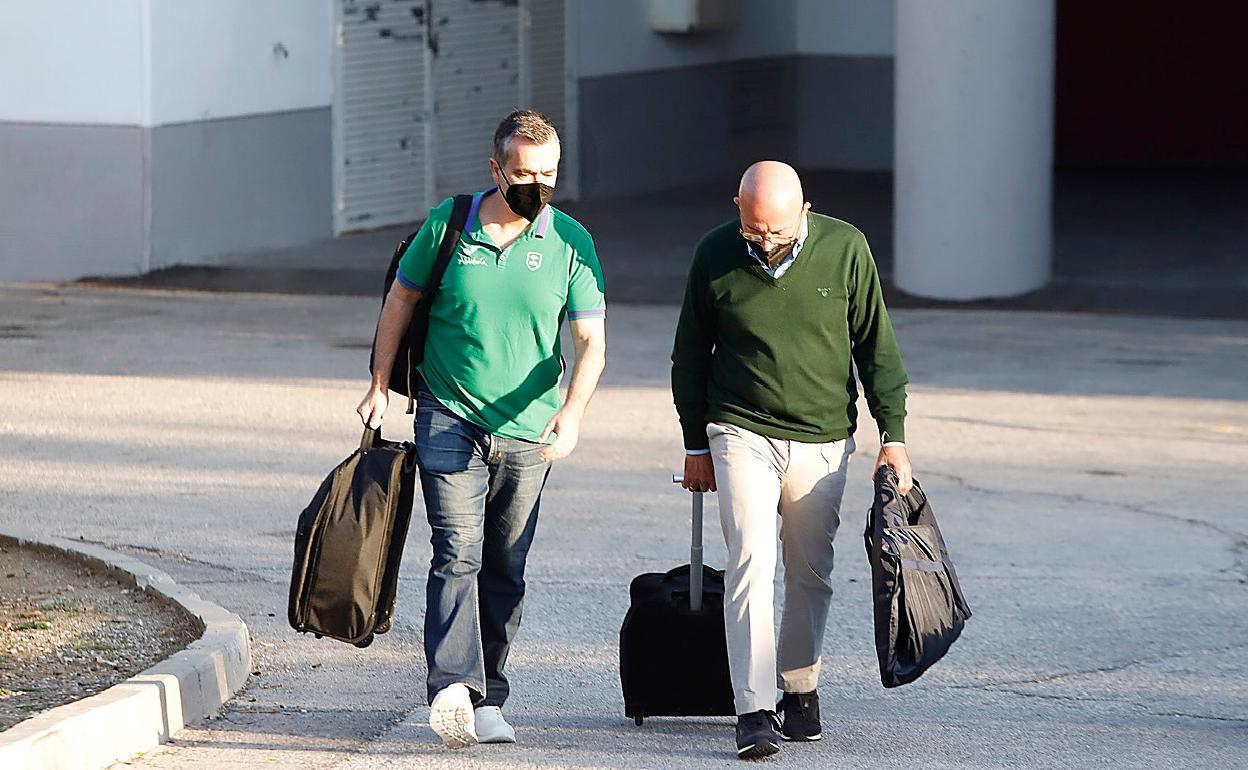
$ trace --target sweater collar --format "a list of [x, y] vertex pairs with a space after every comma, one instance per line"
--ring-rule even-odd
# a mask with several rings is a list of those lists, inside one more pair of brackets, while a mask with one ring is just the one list
[[809, 234], [809, 211], [803, 217], [800, 231], [790, 254], [778, 265], [774, 268], [770, 267], [765, 260], [755, 253], [750, 243], [746, 242], [747, 253], [767, 271], [773, 278], [778, 278], [785, 273], [799, 255]]

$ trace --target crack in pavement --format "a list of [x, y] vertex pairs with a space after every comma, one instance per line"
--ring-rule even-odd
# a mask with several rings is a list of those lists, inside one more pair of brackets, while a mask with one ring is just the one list
[[[1065, 695], [1031, 692], [1007, 688], [986, 689], [984, 691], [1011, 695], [1020, 697], [1077, 704], [1093, 702], [1098, 703], [1109, 703], [1129, 707], [1143, 711], [1149, 708], [1149, 704], [1139, 702], [1126, 697], [1100, 697]], [[1180, 717], [1248, 725], [1248, 718], [1215, 716], [1166, 711], [1148, 711], [1149, 715], [1164, 717]], [[959, 687], [955, 689], [972, 689], [965, 687]]]
[[1001, 681], [982, 684], [958, 685], [949, 685], [950, 689], [974, 689], [992, 692], [1006, 692], [1008, 687], [1031, 684], [1040, 685], [1072, 677], [1104, 673], [1115, 673], [1132, 667], [1151, 664], [1209, 653], [1223, 653], [1248, 648], [1248, 642], [1219, 647], [1180, 651], [1147, 658], [1135, 659], [1112, 665], [1059, 673], [1026, 679]]
[[1032, 425], [1009, 421], [936, 414], [926, 414], [916, 419], [955, 423], [988, 428], [1000, 428], [1038, 433], [1044, 433], [1068, 435], [1084, 435], [1106, 437], [1130, 437], [1138, 439], [1142, 436], [1161, 437], [1173, 437], [1193, 441], [1207, 441], [1209, 436], [1205, 433], [1192, 432], [1177, 434], [1173, 431], [1146, 431], [1122, 429], [1108, 429], [1073, 427], [1062, 425], [1054, 426]]
[[1222, 571], [1230, 573], [1242, 584], [1248, 584], [1248, 540], [1239, 540], [1233, 545], [1231, 550], [1234, 560], [1234, 565]]
[[[1008, 694], [1028, 698], [1032, 698], [1070, 702], [1074, 703], [1093, 702], [1124, 704], [1144, 708], [1143, 704], [1137, 703], [1119, 698], [1084, 697], [1031, 692], [1005, 688], [999, 689], [987, 689], [983, 691]], [[968, 687], [960, 687], [957, 689], [972, 689]]]
[[1183, 712], [1150, 712], [1153, 716], [1172, 717], [1178, 717], [1234, 723], [1248, 725], [1248, 718], [1236, 717], [1223, 717], [1211, 715], [1192, 714]]
[[960, 475], [945, 472], [929, 471], [924, 475], [947, 479], [960, 487], [972, 492], [996, 496], [1007, 496], [1026, 495], [1054, 499], [1065, 502], [1089, 504], [1115, 508], [1176, 522], [1209, 529], [1217, 533], [1234, 539], [1239, 543], [1248, 544], [1248, 534], [1234, 530], [1212, 522], [1151, 509], [1138, 504], [1099, 499], [1078, 494], [1039, 491], [1033, 490], [998, 490], [969, 483]]
[[[278, 583], [284, 582], [254, 571], [222, 564], [155, 547], [132, 544], [117, 544], [79, 537], [75, 540], [82, 543], [100, 546], [117, 551], [137, 551], [141, 553], [153, 555], [170, 562], [190, 564], [226, 573], [234, 577], [246, 577], [266, 583]], [[193, 583], [204, 584], [216, 582], [225, 583], [246, 583], [251, 581], [245, 580], [200, 580]], [[191, 584], [190, 582], [179, 580], [179, 584]]]
[[1094, 498], [1079, 494], [1050, 492], [1031, 490], [999, 490], [973, 484], [957, 474], [929, 470], [926, 475], [945, 479], [970, 492], [993, 496], [1012, 496], [1025, 495], [1056, 500], [1067, 503], [1103, 506], [1208, 530], [1232, 540], [1228, 547], [1233, 559], [1233, 566], [1221, 571], [1231, 573], [1239, 583], [1248, 585], [1248, 534], [1208, 521], [1152, 509], [1139, 504]]

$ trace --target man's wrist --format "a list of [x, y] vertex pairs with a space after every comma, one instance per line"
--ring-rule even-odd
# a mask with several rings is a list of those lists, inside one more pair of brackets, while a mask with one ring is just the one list
[[907, 445], [903, 442], [897, 441], [887, 441], [881, 444], [882, 447], [904, 447]]

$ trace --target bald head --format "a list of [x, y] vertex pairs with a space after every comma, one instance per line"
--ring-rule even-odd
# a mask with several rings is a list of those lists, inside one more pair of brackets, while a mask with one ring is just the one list
[[806, 208], [799, 175], [791, 166], [780, 161], [758, 161], [748, 168], [742, 176], [736, 201], [740, 209], [742, 228], [748, 232], [794, 236], [795, 223]]

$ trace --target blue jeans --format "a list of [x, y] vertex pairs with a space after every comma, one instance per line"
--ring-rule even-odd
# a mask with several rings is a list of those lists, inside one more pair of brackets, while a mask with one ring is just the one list
[[540, 458], [541, 444], [496, 436], [452, 413], [424, 388], [419, 389], [415, 425], [415, 439], [422, 489], [431, 530], [432, 556], [427, 589], [424, 643], [428, 669], [428, 700], [451, 683], [469, 686], [476, 706], [502, 706], [510, 691], [503, 669], [520, 620], [525, 589], [524, 572], [527, 555], [535, 533], [540, 497], [551, 465]]

